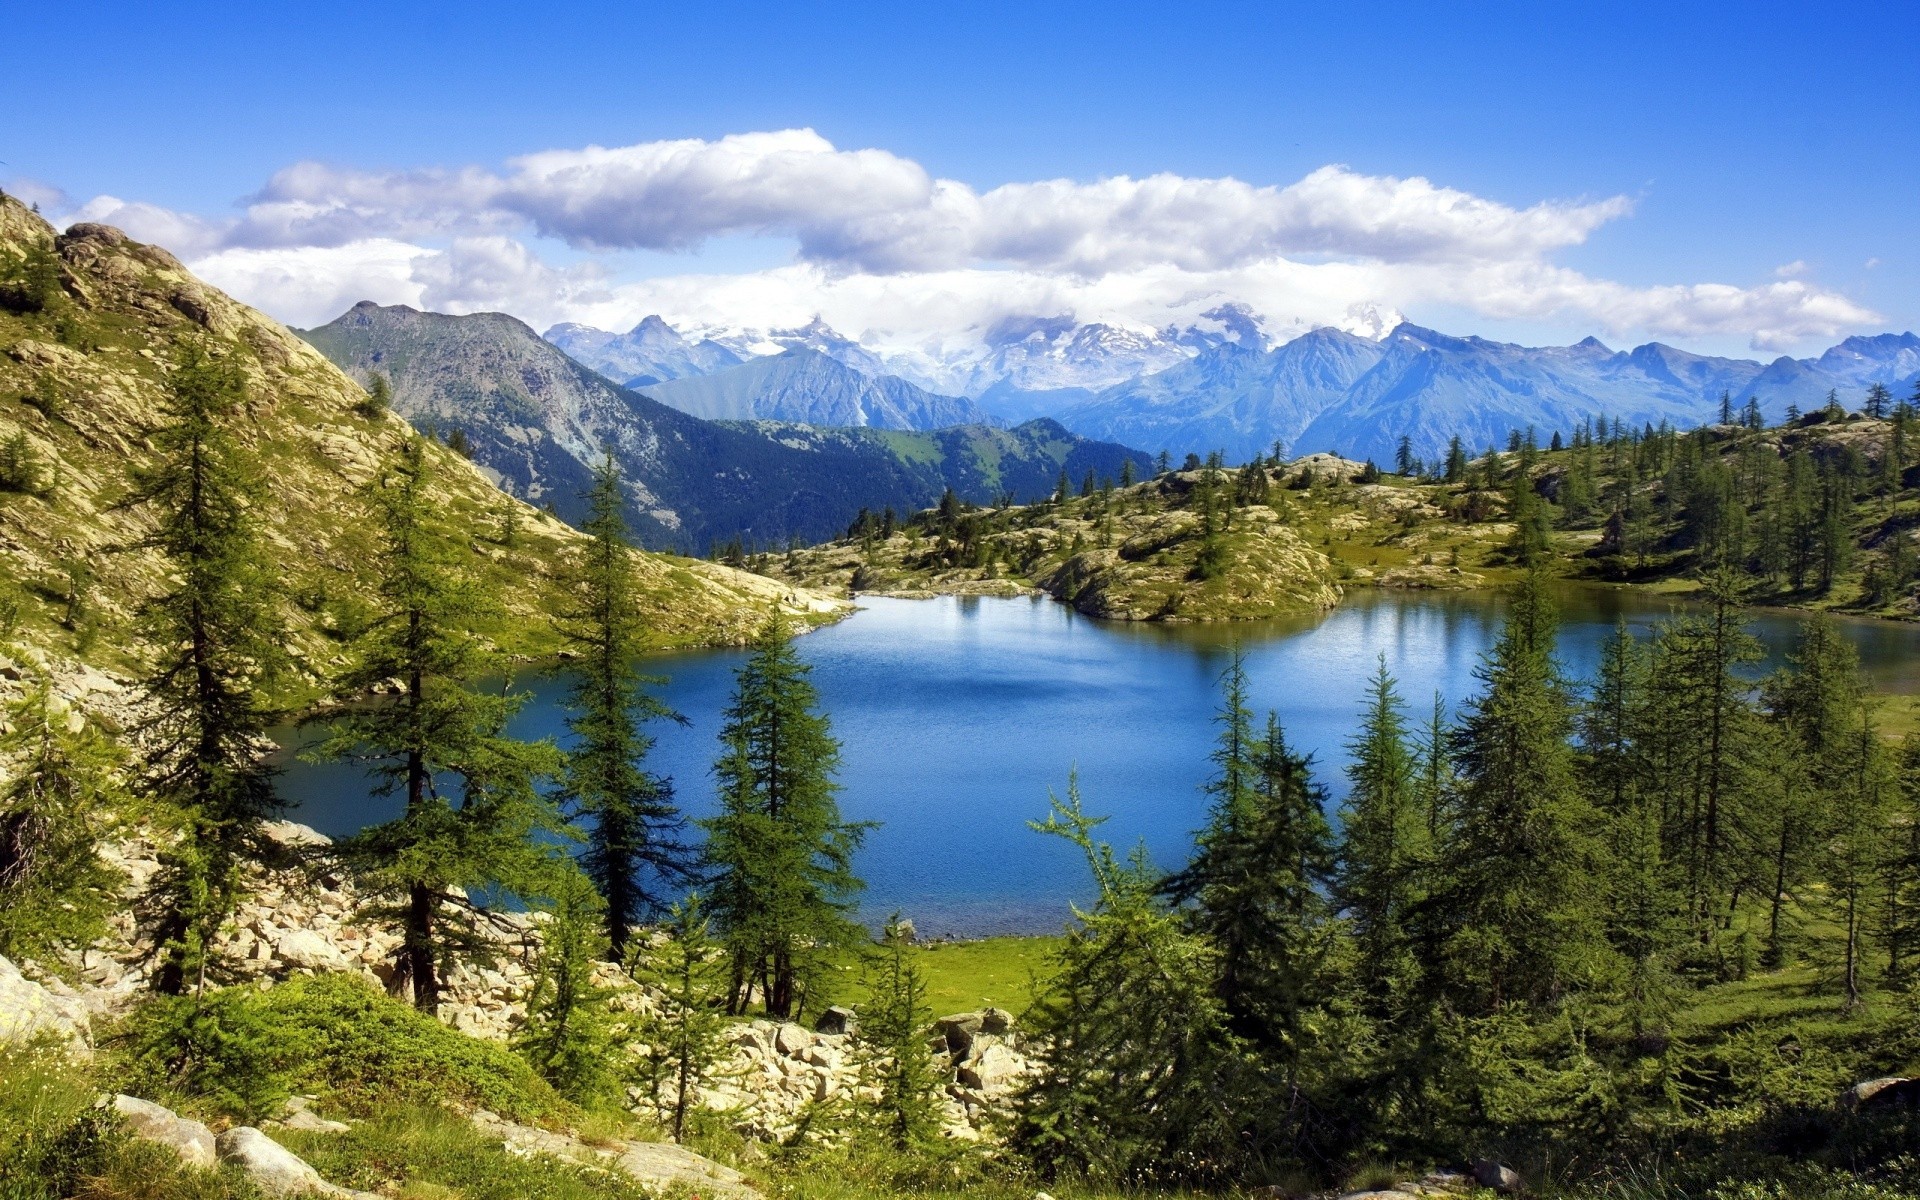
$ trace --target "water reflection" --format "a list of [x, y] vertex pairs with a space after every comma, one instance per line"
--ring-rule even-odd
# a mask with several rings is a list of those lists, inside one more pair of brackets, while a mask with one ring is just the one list
[[[1476, 689], [1472, 672], [1497, 635], [1504, 602], [1498, 594], [1358, 592], [1330, 614], [1231, 625], [1135, 625], [1097, 622], [1041, 598], [865, 599], [860, 613], [799, 643], [844, 746], [842, 807], [850, 818], [882, 821], [860, 857], [871, 918], [899, 909], [929, 933], [1057, 929], [1069, 898], [1081, 895], [1084, 869], [1070, 846], [1026, 829], [1076, 765], [1089, 809], [1112, 817], [1102, 832], [1118, 845], [1141, 840], [1163, 865], [1182, 860], [1206, 807], [1200, 788], [1211, 746], [1217, 678], [1235, 644], [1246, 651], [1254, 708], [1278, 710], [1291, 742], [1314, 753], [1319, 773], [1336, 799], [1344, 793], [1345, 744], [1377, 656], [1384, 654], [1414, 717], [1424, 716], [1437, 692], [1451, 711]], [[653, 669], [670, 678], [665, 698], [692, 722], [687, 728], [660, 728], [654, 766], [674, 778], [681, 804], [696, 817], [712, 811], [711, 761], [739, 650], [661, 655]], [[1610, 589], [1563, 589], [1560, 658], [1577, 679], [1590, 674], [1616, 618], [1643, 630], [1685, 607], [1684, 602]], [[345, 833], [393, 814], [394, 800], [368, 797], [365, 781], [349, 768], [294, 763], [281, 781], [300, 818], [330, 833]], [[1920, 683], [1920, 626], [1842, 619], [1877, 687], [1910, 692]], [[562, 736], [561, 681], [549, 678], [526, 683], [535, 694], [513, 731], [529, 737]], [[1794, 614], [1758, 613], [1751, 623], [1770, 654], [1761, 671], [1783, 663], [1799, 621]]]

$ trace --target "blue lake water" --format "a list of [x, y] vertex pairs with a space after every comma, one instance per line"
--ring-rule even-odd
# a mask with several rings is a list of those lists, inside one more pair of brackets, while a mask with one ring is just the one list
[[[1497, 635], [1503, 601], [1491, 593], [1356, 592], [1329, 615], [1293, 620], [1206, 626], [1135, 625], [1095, 621], [1047, 599], [949, 598], [915, 601], [863, 597], [859, 613], [798, 641], [843, 747], [841, 808], [848, 819], [878, 821], [856, 864], [869, 886], [862, 913], [876, 922], [895, 910], [913, 918], [924, 935], [1056, 931], [1085, 889], [1085, 869], [1071, 845], [1029, 831], [1076, 766], [1087, 809], [1110, 817], [1102, 833], [1118, 847], [1143, 841], [1158, 864], [1182, 863], [1207, 806], [1200, 785], [1207, 772], [1220, 675], [1236, 643], [1246, 652], [1253, 707], [1278, 711], [1292, 745], [1314, 752], [1319, 774], [1336, 802], [1344, 793], [1345, 747], [1377, 656], [1384, 655], [1414, 718], [1425, 714], [1437, 690], [1452, 708], [1474, 693], [1473, 668]], [[660, 726], [653, 767], [673, 778], [681, 805], [695, 818], [712, 812], [716, 737], [741, 650], [659, 655], [651, 669], [670, 678], [663, 695], [691, 724]], [[280, 784], [296, 819], [338, 836], [395, 815], [396, 801], [369, 796], [364, 781], [348, 766], [303, 764], [289, 758]], [[1643, 629], [1676, 611], [1672, 601], [1619, 591], [1582, 588], [1562, 592], [1561, 658], [1571, 675], [1585, 679], [1617, 617]], [[1920, 625], [1843, 620], [1876, 686], [1889, 691], [1920, 691]], [[558, 678], [518, 680], [534, 695], [512, 730], [521, 737], [563, 736]], [[1762, 612], [1751, 623], [1778, 665], [1795, 636], [1796, 616]]]

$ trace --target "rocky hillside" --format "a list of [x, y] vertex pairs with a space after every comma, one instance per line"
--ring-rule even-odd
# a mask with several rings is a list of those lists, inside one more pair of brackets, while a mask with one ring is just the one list
[[1473, 587], [1502, 575], [1497, 550], [1512, 528], [1496, 522], [1473, 525], [1448, 524], [1438, 491], [1393, 478], [1359, 484], [1363, 465], [1318, 454], [1282, 466], [1256, 468], [1265, 484], [1257, 499], [1247, 493], [1254, 475], [1246, 471], [1177, 471], [1125, 488], [1099, 489], [1058, 502], [984, 509], [928, 510], [893, 529], [872, 525], [860, 536], [782, 556], [764, 555], [752, 564], [781, 579], [819, 588], [896, 595], [1043, 591], [1093, 616], [1135, 621], [1203, 621], [1268, 618], [1320, 611], [1337, 604], [1344, 586]]
[[[149, 528], [150, 514], [123, 506], [128, 468], [147, 455], [176, 348], [186, 339], [203, 339], [214, 353], [239, 360], [250, 395], [240, 435], [262, 462], [271, 500], [263, 523], [286, 593], [296, 655], [316, 677], [340, 660], [343, 638], [367, 613], [371, 531], [356, 493], [410, 430], [398, 415], [365, 412], [363, 389], [288, 330], [194, 278], [170, 255], [105, 226], [80, 224], [61, 234], [11, 197], [0, 202], [0, 400], [0, 483], [0, 622], [39, 650], [116, 668], [136, 655], [130, 625], [137, 606], [160, 582], [161, 563], [137, 545]], [[457, 454], [436, 448], [438, 502], [456, 530], [452, 545], [470, 567], [499, 585], [506, 612], [483, 630], [509, 649], [532, 654], [543, 649], [560, 570], [578, 535], [560, 522], [501, 494], [483, 473]], [[649, 559], [643, 565], [656, 628], [664, 642], [738, 641], [788, 588], [708, 564]]]

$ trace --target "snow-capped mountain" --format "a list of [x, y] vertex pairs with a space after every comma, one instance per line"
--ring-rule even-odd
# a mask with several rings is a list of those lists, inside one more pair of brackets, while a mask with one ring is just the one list
[[692, 341], [682, 336], [657, 315], [646, 317], [625, 335], [571, 323], [554, 325], [542, 337], [582, 364], [617, 383], [633, 387], [709, 373], [744, 362], [743, 356], [711, 340]]
[[1723, 392], [1739, 404], [1755, 396], [1769, 419], [1822, 405], [1830, 389], [1853, 407], [1876, 382], [1908, 398], [1920, 376], [1920, 337], [1912, 333], [1851, 337], [1814, 358], [1759, 361], [1698, 355], [1656, 342], [1619, 352], [1591, 337], [1571, 346], [1531, 347], [1449, 335], [1398, 320], [1392, 312], [1357, 308], [1343, 329], [1321, 328], [1281, 341], [1256, 313], [1226, 304], [1189, 324], [1156, 330], [1059, 316], [1022, 315], [928, 348], [869, 345], [836, 331], [819, 318], [795, 329], [676, 331], [654, 316], [625, 336], [561, 325], [548, 336], [580, 360], [614, 375], [643, 361], [663, 382], [737, 372], [772, 358], [805, 350], [910, 398], [890, 402], [845, 377], [795, 363], [743, 374], [722, 388], [680, 387], [687, 401], [737, 415], [874, 423], [938, 420], [963, 411], [1012, 423], [1050, 415], [1077, 433], [1182, 455], [1219, 449], [1238, 460], [1282, 441], [1298, 452], [1325, 450], [1386, 461], [1405, 435], [1421, 456], [1434, 457], [1456, 435], [1477, 450], [1531, 425], [1543, 439], [1592, 417], [1689, 426], [1715, 418]]
[[1504, 443], [1510, 431], [1533, 428], [1542, 440], [1591, 418], [1687, 427], [1715, 419], [1723, 392], [1738, 406], [1754, 396], [1769, 419], [1778, 421], [1792, 404], [1806, 410], [1823, 402], [1830, 388], [1855, 407], [1873, 382], [1883, 383], [1907, 397], [1920, 379], [1920, 339], [1910, 334], [1851, 339], [1814, 360], [1778, 359], [1772, 364], [1697, 355], [1655, 342], [1618, 352], [1591, 337], [1567, 347], [1526, 347], [1474, 337], [1459, 338], [1403, 322], [1378, 343], [1333, 329], [1318, 329], [1264, 353], [1226, 345], [1202, 351], [1192, 362], [1106, 390], [1057, 414], [1064, 425], [1078, 432], [1179, 455], [1221, 449], [1234, 460], [1267, 450], [1277, 438], [1297, 452], [1334, 451], [1352, 457], [1389, 461], [1404, 435], [1425, 458], [1439, 455], [1454, 435], [1474, 450]]
[[932, 393], [896, 376], [866, 374], [817, 349], [800, 347], [750, 361], [709, 375], [661, 383], [640, 389], [645, 395], [692, 415], [715, 420], [776, 420], [816, 425], [907, 430], [928, 430], [989, 422], [985, 413], [969, 399]]

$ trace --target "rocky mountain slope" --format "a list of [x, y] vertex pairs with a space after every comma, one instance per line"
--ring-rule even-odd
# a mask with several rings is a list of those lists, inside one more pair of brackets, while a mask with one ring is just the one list
[[[1008, 429], [976, 424], [930, 431], [836, 428], [776, 422], [753, 422], [751, 427], [786, 444], [828, 452], [837, 447], [878, 449], [891, 456], [918, 480], [921, 493], [937, 499], [947, 488], [968, 502], [984, 504], [1007, 498], [1015, 502], [1039, 500], [1053, 493], [1063, 470], [1074, 488], [1088, 479], [1118, 481], [1129, 464], [1136, 479], [1152, 472], [1152, 460], [1145, 454], [1114, 443], [1094, 441], [1074, 435], [1056, 422], [1042, 418]], [[920, 505], [894, 505], [902, 513]]]
[[959, 425], [988, 423], [989, 418], [972, 400], [930, 392], [894, 375], [868, 375], [816, 349], [797, 348], [711, 373], [645, 386], [645, 395], [695, 416], [723, 420], [772, 420], [830, 426], [929, 431]]
[[456, 317], [366, 303], [304, 336], [357, 379], [381, 373], [391, 380], [397, 410], [444, 431], [460, 430], [476, 463], [516, 494], [552, 507], [563, 517], [577, 516], [589, 466], [605, 446], [612, 446], [631, 489], [630, 516], [646, 545], [702, 550], [736, 539], [762, 546], [837, 536], [861, 509], [909, 511], [935, 502], [949, 485], [982, 504], [999, 496], [1001, 456], [1027, 461], [1043, 454], [1048, 488], [1062, 465], [1118, 473], [1124, 449], [1099, 447], [1052, 427], [1040, 436], [886, 434], [869, 428], [859, 436], [827, 436], [789, 426], [705, 421], [614, 384], [569, 358], [522, 323], [499, 313]]
[[[240, 363], [250, 396], [239, 435], [260, 459], [271, 501], [261, 514], [274, 564], [285, 585], [295, 655], [316, 675], [340, 659], [343, 638], [367, 613], [373, 568], [372, 528], [357, 494], [411, 429], [400, 417], [363, 411], [366, 392], [288, 330], [194, 278], [172, 256], [102, 225], [77, 224], [62, 235], [15, 199], [0, 197], [0, 276], [9, 276], [0, 310], [0, 445], [27, 467], [10, 466], [0, 496], [0, 621], [19, 640], [55, 657], [78, 656], [101, 666], [127, 666], [137, 655], [133, 613], [161, 581], [162, 563], [140, 545], [152, 516], [123, 504], [129, 466], [146, 458], [177, 346], [190, 338]], [[502, 591], [506, 611], [483, 630], [512, 650], [542, 650], [563, 566], [579, 535], [556, 520], [502, 495], [482, 473], [456, 454], [435, 449], [436, 500], [449, 525], [449, 550]], [[739, 640], [790, 589], [723, 568], [649, 558], [642, 565], [657, 634], [675, 643]], [[500, 536], [508, 509], [516, 509], [514, 537]]]

